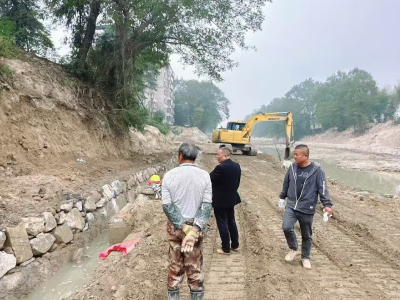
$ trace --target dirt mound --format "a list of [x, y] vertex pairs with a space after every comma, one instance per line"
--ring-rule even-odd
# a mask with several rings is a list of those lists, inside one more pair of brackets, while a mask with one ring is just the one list
[[306, 142], [318, 144], [335, 145], [340, 148], [358, 150], [370, 152], [389, 154], [397, 155], [400, 154], [400, 126], [395, 124], [391, 121], [384, 123], [375, 125], [364, 134], [362, 135], [357, 135], [352, 128], [350, 128], [342, 132], [338, 132], [337, 130], [329, 130], [324, 133], [314, 136], [304, 138], [303, 141]]
[[211, 141], [209, 137], [204, 133], [196, 127], [188, 128], [176, 126], [172, 128], [175, 131], [176, 135], [174, 139], [174, 142], [178, 143], [187, 142], [192, 142], [196, 144], [200, 144], [211, 143]]
[[164, 136], [156, 127], [150, 126], [145, 126], [143, 133], [133, 128], [131, 129], [129, 133], [133, 151], [139, 153], [144, 154], [157, 153], [175, 150], [175, 146], [173, 142], [173, 137], [170, 135]]

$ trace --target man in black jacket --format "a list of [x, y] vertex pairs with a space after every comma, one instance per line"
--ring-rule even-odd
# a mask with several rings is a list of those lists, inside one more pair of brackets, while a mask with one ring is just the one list
[[296, 236], [294, 232], [294, 224], [299, 221], [302, 238], [301, 256], [303, 267], [311, 270], [310, 255], [312, 244], [312, 224], [317, 204], [318, 194], [325, 210], [329, 216], [332, 212], [332, 205], [327, 187], [325, 174], [319, 165], [309, 160], [309, 148], [305, 145], [299, 145], [295, 147], [294, 154], [295, 163], [290, 166], [284, 179], [283, 189], [280, 194], [279, 207], [283, 207], [285, 198], [288, 198], [283, 218], [282, 227], [290, 250], [284, 259], [289, 262], [293, 261], [298, 252], [298, 246]]
[[241, 202], [239, 195], [237, 191], [240, 183], [241, 171], [240, 165], [230, 159], [231, 153], [230, 149], [226, 147], [221, 147], [217, 153], [217, 159], [220, 164], [210, 173], [213, 194], [212, 201], [213, 206], [218, 228], [222, 242], [222, 248], [217, 250], [218, 253], [223, 254], [230, 254], [231, 248], [234, 252], [239, 250], [239, 238], [238, 231], [235, 219], [234, 206]]

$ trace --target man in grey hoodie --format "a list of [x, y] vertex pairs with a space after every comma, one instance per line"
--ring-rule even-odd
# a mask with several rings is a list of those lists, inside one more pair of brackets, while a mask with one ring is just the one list
[[299, 145], [295, 147], [294, 154], [295, 163], [290, 166], [285, 176], [282, 191], [280, 194], [279, 207], [284, 207], [284, 200], [287, 198], [286, 208], [284, 213], [282, 227], [290, 250], [284, 259], [288, 262], [293, 261], [298, 253], [298, 245], [294, 229], [295, 222], [299, 221], [302, 236], [301, 257], [303, 267], [311, 270], [310, 255], [312, 244], [312, 224], [319, 195], [325, 211], [329, 216], [332, 212], [332, 204], [327, 187], [325, 174], [319, 165], [309, 160], [309, 148], [305, 145]]

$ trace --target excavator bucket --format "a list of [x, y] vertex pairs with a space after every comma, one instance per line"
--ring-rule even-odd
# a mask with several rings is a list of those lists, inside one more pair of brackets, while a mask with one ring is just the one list
[[290, 147], [286, 147], [285, 150], [285, 154], [284, 159], [286, 160], [290, 158]]

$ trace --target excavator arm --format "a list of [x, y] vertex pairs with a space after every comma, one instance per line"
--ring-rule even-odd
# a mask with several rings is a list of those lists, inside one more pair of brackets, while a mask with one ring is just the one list
[[243, 135], [242, 138], [247, 139], [250, 137], [253, 130], [255, 124], [259, 122], [268, 121], [285, 121], [286, 143], [285, 154], [285, 158], [288, 158], [290, 154], [291, 139], [294, 135], [293, 126], [293, 118], [291, 112], [277, 112], [275, 113], [266, 113], [258, 114], [249, 119], [246, 124], [242, 130]]
[[233, 150], [240, 150], [243, 154], [257, 155], [249, 153], [258, 153], [250, 146], [250, 138], [255, 124], [259, 122], [268, 121], [284, 121], [286, 125], [285, 127], [286, 141], [285, 158], [289, 158], [291, 144], [292, 144], [291, 140], [294, 134], [293, 131], [293, 120], [291, 112], [276, 112], [272, 113], [260, 113], [250, 118], [246, 123], [242, 121], [230, 121], [227, 126], [227, 128], [220, 128], [213, 131], [212, 138], [212, 143], [228, 143], [232, 145]]

